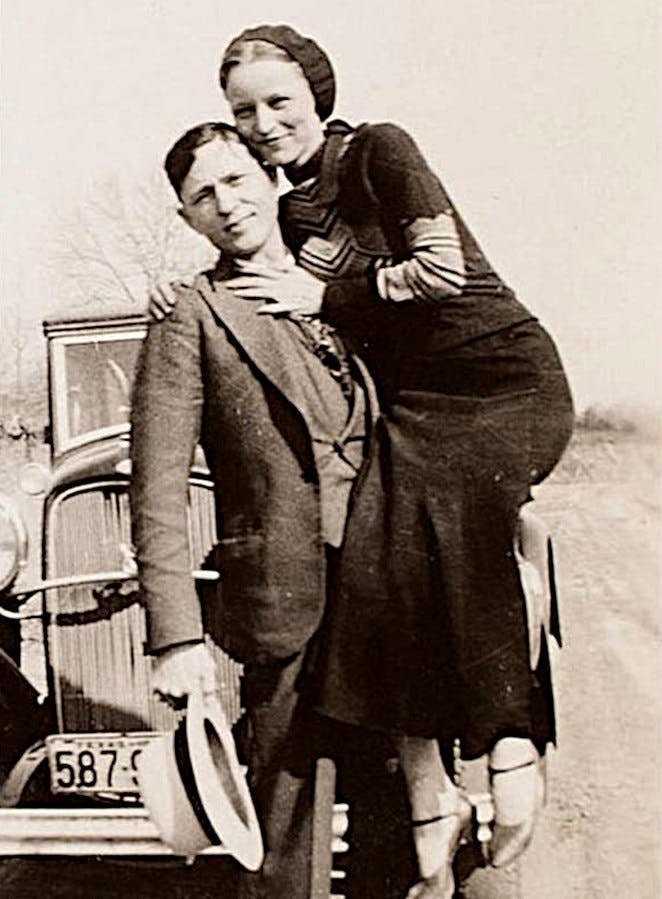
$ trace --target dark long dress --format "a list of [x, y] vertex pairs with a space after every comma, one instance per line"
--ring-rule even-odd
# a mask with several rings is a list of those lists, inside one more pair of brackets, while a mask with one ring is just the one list
[[[394, 732], [461, 740], [467, 758], [484, 753], [502, 735], [530, 736], [541, 748], [556, 735], [546, 652], [536, 672], [530, 671], [523, 592], [512, 547], [519, 508], [528, 499], [530, 487], [550, 473], [570, 438], [573, 416], [571, 396], [556, 348], [544, 329], [496, 274], [412, 140], [395, 125], [362, 126], [355, 132], [341, 124], [333, 127], [321, 153], [290, 178], [298, 183], [282, 202], [281, 216], [287, 241], [301, 264], [328, 281], [323, 314], [367, 361], [380, 389], [384, 410], [378, 454], [357, 487], [335, 585], [314, 655], [315, 698], [319, 711], [340, 720]], [[454, 216], [467, 276], [461, 294], [424, 302], [388, 303], [376, 292], [375, 273], [379, 267], [408, 257], [403, 225], [444, 213]]]

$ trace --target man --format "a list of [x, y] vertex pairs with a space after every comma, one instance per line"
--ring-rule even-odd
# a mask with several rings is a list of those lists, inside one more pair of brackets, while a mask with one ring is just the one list
[[[308, 899], [312, 892], [313, 767], [323, 747], [325, 728], [306, 707], [302, 675], [323, 613], [335, 555], [342, 542], [350, 495], [369, 446], [372, 416], [376, 405], [368, 376], [359, 361], [348, 357], [332, 331], [315, 320], [259, 315], [266, 300], [246, 300], [232, 293], [232, 277], [239, 273], [290, 266], [277, 222], [277, 193], [274, 174], [263, 168], [228, 125], [209, 123], [190, 130], [174, 146], [166, 158], [166, 172], [181, 201], [181, 217], [222, 252], [217, 269], [199, 276], [191, 288], [181, 288], [174, 312], [165, 322], [151, 325], [139, 365], [132, 411], [132, 514], [142, 594], [147, 611], [149, 652], [154, 656], [154, 688], [167, 699], [180, 699], [197, 689], [210, 694], [216, 687], [214, 663], [202, 637], [205, 630], [232, 656], [244, 663], [242, 745], [265, 841], [265, 862], [259, 874], [241, 873], [236, 893], [241, 897]], [[220, 541], [214, 553], [223, 584], [201, 607], [191, 576], [186, 517], [189, 468], [196, 443], [202, 444], [214, 482]]]

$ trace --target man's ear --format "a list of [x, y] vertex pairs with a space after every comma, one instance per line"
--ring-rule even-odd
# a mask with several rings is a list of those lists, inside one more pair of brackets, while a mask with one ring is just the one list
[[201, 234], [206, 237], [192, 221], [184, 206], [180, 206], [177, 210], [177, 213], [183, 221], [197, 233]]

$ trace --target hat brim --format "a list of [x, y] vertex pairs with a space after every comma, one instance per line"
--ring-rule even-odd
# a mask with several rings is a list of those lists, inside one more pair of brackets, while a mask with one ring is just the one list
[[258, 820], [243, 770], [238, 760], [234, 740], [221, 706], [218, 700], [203, 702], [201, 697], [195, 695], [189, 698], [186, 717], [186, 733], [193, 777], [202, 808], [214, 832], [232, 855], [246, 868], [253, 871], [259, 869], [263, 859], [263, 844]]
[[199, 695], [189, 696], [186, 716], [177, 729], [152, 742], [143, 752], [137, 763], [139, 783], [143, 800], [163, 840], [178, 855], [195, 855], [212, 845], [221, 845], [248, 870], [256, 871], [262, 863], [264, 853], [260, 827], [243, 771], [239, 763], [233, 738], [219, 701], [203, 701]]

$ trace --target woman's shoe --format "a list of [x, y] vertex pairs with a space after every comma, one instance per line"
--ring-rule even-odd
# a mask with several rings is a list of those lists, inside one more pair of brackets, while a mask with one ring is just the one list
[[[506, 738], [497, 744], [491, 756], [489, 772], [494, 808], [494, 825], [490, 848], [490, 863], [494, 868], [508, 865], [526, 849], [530, 842], [538, 815], [544, 801], [544, 781], [538, 753], [530, 741], [516, 738]], [[507, 739], [510, 745], [504, 746]]]
[[444, 871], [438, 873], [432, 877], [417, 882], [408, 892], [406, 899], [453, 899], [455, 892], [455, 880], [451, 866], [444, 866]]
[[409, 890], [406, 899], [452, 899], [455, 893], [455, 879], [453, 869], [453, 861], [465, 828], [470, 825], [472, 812], [470, 803], [458, 792], [454, 791], [449, 796], [453, 802], [452, 810], [424, 821], [413, 821], [414, 842], [419, 864], [421, 879]]

